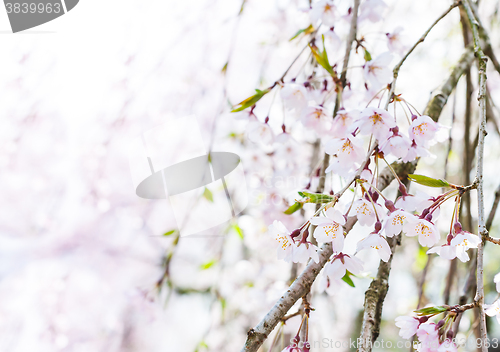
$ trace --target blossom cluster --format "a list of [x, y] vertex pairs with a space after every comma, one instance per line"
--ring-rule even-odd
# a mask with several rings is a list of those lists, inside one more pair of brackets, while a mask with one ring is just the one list
[[416, 335], [422, 346], [419, 351], [424, 352], [457, 352], [457, 346], [454, 341], [454, 336], [453, 331], [448, 330], [444, 337], [440, 334], [440, 330], [446, 330], [447, 323], [443, 320], [442, 320], [437, 323], [429, 322], [427, 317], [416, 318], [407, 316], [401, 316], [396, 319], [396, 326], [400, 328], [399, 334], [403, 339], [408, 339]]

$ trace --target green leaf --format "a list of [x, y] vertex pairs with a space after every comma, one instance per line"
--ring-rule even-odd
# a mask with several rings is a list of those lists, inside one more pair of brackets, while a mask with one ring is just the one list
[[436, 179], [428, 177], [423, 175], [409, 174], [408, 176], [410, 180], [419, 184], [430, 187], [449, 187], [450, 185], [446, 180], [440, 179]]
[[336, 199], [332, 196], [324, 194], [313, 193], [303, 192], [298, 192], [299, 195], [305, 198], [307, 198], [306, 203], [328, 203]]
[[364, 50], [364, 57], [365, 61], [371, 61], [372, 59], [372, 57], [369, 51], [365, 49]]
[[203, 197], [207, 199], [209, 201], [213, 203], [214, 201], [212, 192], [207, 188], [206, 187], [203, 193]]
[[200, 268], [203, 270], [209, 269], [211, 267], [215, 264], [216, 264], [217, 261], [214, 259], [211, 260], [201, 265]]
[[346, 273], [342, 279], [345, 283], [346, 282], [349, 286], [354, 287], [355, 287], [355, 285], [351, 278], [350, 277], [352, 274], [348, 271], [346, 271]]
[[296, 202], [285, 211], [284, 212], [285, 214], [290, 215], [301, 209], [303, 207], [303, 203], [297, 202]]
[[238, 112], [250, 107], [254, 105], [265, 95], [271, 91], [270, 87], [269, 89], [262, 90], [256, 89], [256, 94], [244, 100], [236, 105], [231, 112]]
[[163, 234], [163, 236], [169, 236], [176, 233], [178, 231], [175, 229], [168, 231]]
[[[309, 46], [311, 50], [313, 56], [320, 66], [321, 65], [329, 74], [336, 77], [336, 73], [334, 72], [332, 67], [329, 62], [327, 54], [325, 49], [321, 52], [317, 46], [309, 44]], [[322, 36], [323, 42], [324, 45], [324, 36]]]
[[243, 231], [236, 222], [234, 225], [233, 223], [233, 228], [237, 233], [240, 238], [241, 239], [243, 240], [244, 239], [244, 235]]
[[291, 41], [296, 38], [301, 34], [303, 33], [305, 34], [309, 34], [313, 32], [314, 30], [314, 26], [313, 28], [312, 24], [306, 28], [299, 30], [293, 37], [288, 40]]
[[436, 306], [432, 307], [428, 307], [413, 311], [418, 314], [416, 315], [423, 316], [430, 315], [434, 315], [445, 312], [448, 310], [448, 307], [440, 306]]

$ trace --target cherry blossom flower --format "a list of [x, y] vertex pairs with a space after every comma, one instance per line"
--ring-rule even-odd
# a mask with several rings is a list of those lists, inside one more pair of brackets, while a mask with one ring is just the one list
[[368, 162], [365, 166], [359, 177], [362, 180], [364, 180], [369, 182], [373, 181], [373, 174], [371, 170], [368, 168], [370, 160], [368, 160]]
[[403, 31], [403, 27], [399, 26], [389, 33], [386, 33], [387, 39], [387, 44], [389, 51], [400, 54], [404, 53], [407, 47], [404, 43], [402, 39], [401, 32]]
[[457, 251], [456, 247], [447, 243], [443, 245], [431, 248], [427, 251], [427, 254], [436, 253], [442, 258], [447, 260], [451, 260], [457, 257]]
[[412, 143], [407, 137], [399, 133], [398, 132], [398, 127], [393, 127], [393, 135], [386, 140], [380, 147], [380, 150], [386, 154], [392, 154], [399, 158], [404, 158], [408, 153]]
[[361, 6], [360, 13], [360, 20], [368, 19], [370, 21], [374, 23], [380, 21], [382, 18], [384, 10], [388, 7], [383, 0], [365, 0]]
[[340, 162], [340, 161], [336, 156], [332, 156], [330, 159], [330, 163], [328, 167], [325, 171], [325, 173], [329, 173], [331, 172], [337, 175], [347, 178], [351, 177], [354, 173], [355, 164], [350, 165], [346, 165], [344, 162]]
[[405, 162], [409, 162], [415, 160], [416, 158], [432, 156], [432, 154], [430, 154], [428, 150], [421, 146], [416, 144], [414, 140], [413, 139], [411, 146], [408, 151], [407, 155], [401, 159]]
[[423, 192], [418, 192], [413, 195], [409, 194], [401, 196], [397, 199], [395, 204], [396, 208], [404, 209], [409, 212], [417, 211], [420, 212], [424, 209], [428, 207], [433, 203], [429, 196]]
[[478, 236], [468, 232], [464, 231], [456, 235], [451, 241], [450, 245], [456, 247], [456, 255], [462, 262], [466, 262], [470, 260], [470, 259], [466, 251], [471, 248], [477, 248], [481, 241]]
[[431, 248], [427, 253], [438, 253], [442, 258], [451, 260], [457, 257], [463, 262], [468, 262], [470, 259], [466, 251], [470, 248], [476, 248], [480, 242], [479, 237], [469, 232], [462, 230], [462, 225], [458, 222], [454, 224], [453, 230], [456, 235], [453, 238], [453, 234], [449, 234], [448, 237], [447, 243], [442, 246], [438, 247]]
[[396, 126], [394, 118], [386, 111], [382, 109], [378, 108], [368, 107], [363, 110], [360, 115], [356, 125], [359, 129], [360, 133], [364, 135], [368, 135], [373, 134], [378, 141], [383, 141], [389, 137], [390, 133], [390, 129]]
[[335, 23], [337, 18], [336, 15], [336, 8], [332, 0], [320, 0], [312, 3], [312, 7], [310, 11], [310, 17], [312, 22], [315, 23], [319, 20], [321, 20], [323, 25], [328, 27], [332, 27], [337, 23]]
[[292, 261], [295, 263], [307, 263], [310, 257], [314, 262], [319, 263], [318, 247], [316, 245], [309, 243], [298, 242], [298, 243], [291, 245], [294, 246], [293, 250]]
[[485, 313], [489, 316], [493, 317], [494, 315], [496, 318], [498, 323], [500, 324], [500, 300], [496, 300], [492, 305], [485, 305]]
[[258, 121], [253, 121], [248, 124], [246, 132], [247, 132], [248, 139], [255, 143], [260, 144], [268, 145], [272, 143], [274, 139], [274, 135], [270, 126], [266, 123], [262, 123]]
[[457, 352], [458, 349], [457, 348], [456, 344], [452, 341], [448, 339], [441, 343], [441, 344], [437, 350], [437, 352]]
[[[381, 205], [377, 203], [372, 204], [370, 201], [364, 198], [360, 198], [354, 202], [349, 215], [353, 215], [357, 216], [358, 222], [363, 226], [369, 226], [373, 225], [376, 219], [376, 214], [380, 217], [385, 213]], [[375, 213], [374, 207], [375, 208], [377, 213]]]
[[330, 155], [336, 155], [340, 163], [341, 163], [347, 167], [352, 167], [353, 163], [360, 162], [365, 158], [365, 152], [362, 146], [362, 142], [359, 138], [349, 135], [348, 137], [342, 138], [335, 138], [326, 143], [325, 148], [325, 152]]
[[427, 220], [414, 217], [416, 218], [409, 219], [408, 223], [403, 226], [403, 230], [407, 236], [418, 236], [419, 243], [423, 246], [431, 247], [439, 241], [440, 237], [439, 231], [434, 224]]
[[301, 151], [298, 143], [292, 138], [290, 138], [289, 141], [284, 143], [277, 146], [275, 151], [274, 154], [275, 157], [280, 160], [284, 160], [287, 162], [292, 162], [292, 163], [296, 161], [298, 156], [301, 154]]
[[385, 238], [377, 233], [372, 233], [367, 237], [358, 242], [356, 251], [359, 251], [368, 248], [372, 248], [376, 249], [380, 259], [386, 262], [388, 261], [392, 252]]
[[495, 275], [494, 280], [495, 285], [496, 283], [496, 288], [497, 292], [499, 292], [500, 294], [500, 273], [499, 273]]
[[339, 47], [342, 43], [342, 41], [341, 39], [334, 30], [333, 27], [324, 33], [324, 35], [325, 39], [329, 41], [331, 45], [335, 48]]
[[331, 127], [331, 116], [328, 115], [324, 107], [320, 106], [311, 106], [305, 108], [302, 113], [301, 120], [302, 124], [306, 127], [315, 130], [319, 135], [323, 134], [328, 131]]
[[415, 141], [417, 145], [424, 145], [428, 141], [432, 140], [435, 136], [436, 132], [439, 128], [439, 125], [435, 122], [428, 116], [423, 115], [414, 119], [411, 124], [409, 128], [409, 137]]
[[347, 270], [351, 273], [355, 275], [359, 274], [363, 269], [363, 263], [360, 259], [341, 253], [340, 253], [334, 257], [333, 261], [328, 263], [325, 267], [325, 273], [331, 280], [336, 281], [340, 279], [345, 276]]
[[295, 242], [291, 235], [291, 234], [282, 222], [275, 220], [272, 225], [270, 225], [268, 230], [271, 235], [273, 235], [278, 244], [277, 253], [278, 259], [282, 259], [288, 262], [299, 263], [297, 262], [305, 263], [310, 257], [317, 263], [319, 262], [319, 258], [316, 246], [312, 244], [303, 242]]
[[325, 212], [326, 217], [320, 216], [314, 217], [310, 220], [311, 224], [316, 225], [317, 226], [314, 232], [314, 236], [318, 242], [332, 242], [333, 247], [334, 251], [339, 252], [343, 251], [344, 241], [344, 230], [342, 226], [345, 225], [346, 221], [342, 213], [336, 209], [332, 208], [328, 208]]
[[420, 324], [420, 322], [417, 318], [406, 316], [400, 316], [395, 319], [396, 322], [395, 325], [400, 328], [399, 335], [401, 337], [405, 339], [408, 339], [415, 335]]
[[403, 227], [410, 219], [414, 219], [415, 216], [402, 209], [398, 209], [390, 213], [384, 223], [383, 228], [385, 233], [387, 237], [392, 237], [398, 234], [403, 231]]
[[293, 248], [292, 243], [293, 245], [294, 241], [290, 235], [291, 234], [282, 222], [275, 220], [272, 225], [269, 226], [268, 230], [270, 234], [274, 236], [275, 240], [280, 244], [277, 250], [278, 259], [284, 259], [288, 262], [292, 255]]
[[290, 83], [284, 85], [280, 92], [281, 98], [283, 99], [286, 108], [293, 109], [300, 111], [307, 106], [308, 100], [308, 94], [306, 89], [303, 84]]
[[427, 347], [428, 347], [435, 344], [435, 348], [439, 345], [439, 341], [438, 330], [436, 329], [437, 325], [433, 323], [422, 323], [418, 328], [416, 333], [420, 342]]
[[372, 88], [377, 89], [391, 82], [393, 78], [393, 71], [387, 66], [391, 63], [393, 56], [388, 52], [387, 52], [380, 55], [376, 58], [365, 63], [363, 72], [365, 80], [375, 87]]
[[344, 109], [340, 109], [335, 117], [333, 121], [332, 126], [331, 132], [333, 137], [339, 138], [343, 138], [347, 134], [353, 132], [353, 124], [356, 119], [359, 115], [359, 110], [354, 110], [348, 111]]

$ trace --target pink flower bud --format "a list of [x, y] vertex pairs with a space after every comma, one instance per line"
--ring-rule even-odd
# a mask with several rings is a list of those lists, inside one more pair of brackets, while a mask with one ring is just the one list
[[397, 210], [394, 205], [394, 203], [390, 200], [386, 200], [385, 202], [385, 206], [391, 213]]

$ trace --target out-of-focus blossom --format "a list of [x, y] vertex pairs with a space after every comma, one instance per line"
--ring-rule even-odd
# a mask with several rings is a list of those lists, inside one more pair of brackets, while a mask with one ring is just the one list
[[485, 313], [489, 316], [493, 317], [494, 315], [496, 318], [498, 323], [500, 324], [500, 300], [496, 300], [492, 305], [485, 305]]
[[336, 7], [331, 0], [320, 0], [312, 3], [312, 7], [310, 11], [310, 17], [313, 23], [313, 24], [321, 20], [323, 25], [328, 27], [332, 27], [336, 24], [337, 16], [337, 11]]
[[272, 143], [274, 139], [274, 135], [270, 126], [266, 123], [262, 123], [258, 121], [253, 121], [248, 124], [247, 129], [247, 133], [249, 140], [255, 143], [259, 144], [268, 145]]
[[386, 262], [388, 261], [392, 252], [385, 238], [377, 233], [374, 233], [358, 242], [356, 250], [359, 251], [364, 249], [371, 248], [376, 249], [380, 259]]
[[341, 162], [336, 156], [332, 156], [330, 159], [330, 163], [328, 167], [325, 171], [325, 173], [332, 173], [343, 177], [348, 178], [354, 174], [353, 167], [355, 167], [355, 163], [349, 166], [345, 162]]
[[389, 66], [392, 60], [393, 56], [388, 52], [387, 52], [380, 55], [376, 58], [365, 63], [363, 72], [365, 80], [375, 87], [372, 88], [378, 89], [382, 87], [383, 85], [388, 84], [392, 81], [393, 77], [393, 73]]
[[293, 109], [300, 111], [307, 106], [307, 98], [308, 94], [306, 89], [303, 84], [291, 83], [286, 83], [280, 92], [281, 97], [283, 100], [286, 108]]
[[278, 145], [273, 156], [279, 160], [283, 160], [287, 162], [293, 162], [297, 160], [297, 158], [300, 154], [300, 148], [297, 142], [291, 138], [289, 141], [283, 144]]
[[386, 33], [387, 39], [387, 46], [389, 50], [390, 51], [399, 54], [403, 54], [405, 51], [407, 47], [404, 43], [401, 33], [403, 31], [403, 27], [399, 26], [392, 31], [393, 32]]
[[327, 113], [325, 108], [321, 106], [311, 106], [304, 109], [302, 113], [301, 120], [302, 124], [307, 128], [313, 129], [320, 135], [325, 134], [331, 127], [331, 116]]
[[344, 109], [340, 109], [335, 117], [333, 121], [332, 126], [331, 132], [333, 137], [340, 138], [345, 137], [349, 133], [353, 132], [353, 124], [356, 119], [359, 115], [359, 110], [354, 110], [348, 111]]
[[339, 48], [342, 44], [342, 40], [341, 39], [334, 30], [333, 27], [329, 30], [327, 31], [323, 34], [326, 40], [329, 41], [333, 48], [335, 49]]
[[346, 221], [342, 213], [336, 209], [330, 208], [325, 211], [326, 218], [325, 216], [314, 217], [310, 220], [311, 224], [312, 224], [317, 226], [314, 232], [314, 237], [320, 242], [332, 242], [333, 247], [334, 251], [339, 252], [343, 251], [344, 241], [344, 230], [342, 226], [345, 225]]
[[366, 19], [374, 23], [379, 21], [383, 18], [383, 14], [386, 8], [388, 7], [383, 0], [365, 0], [361, 5], [359, 17], [361, 21]]
[[406, 316], [400, 316], [395, 319], [396, 322], [395, 325], [400, 328], [399, 335], [401, 337], [405, 339], [408, 339], [415, 335], [420, 324], [419, 320], [417, 318]]

